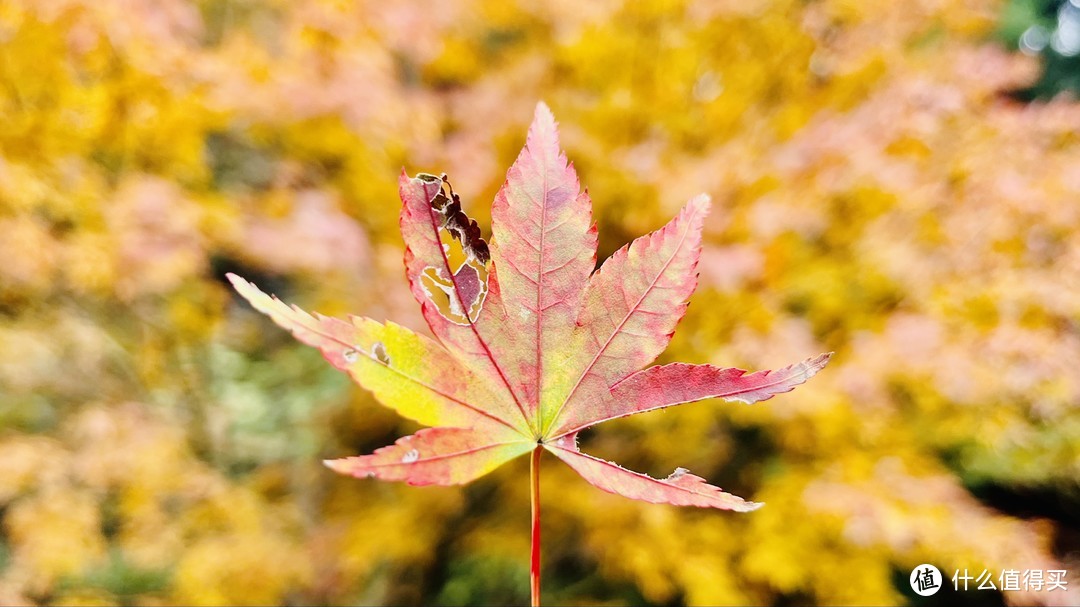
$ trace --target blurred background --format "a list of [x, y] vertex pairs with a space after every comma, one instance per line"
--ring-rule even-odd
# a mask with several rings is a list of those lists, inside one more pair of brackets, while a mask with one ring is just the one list
[[[497, 0], [422, 2], [299, 0], [4, 0], [0, 2], [0, 604], [508, 604], [528, 601], [528, 458], [462, 488], [419, 488], [339, 477], [319, 460], [370, 451], [416, 429], [236, 298], [222, 279], [231, 270], [309, 311], [364, 314], [426, 331], [404, 279], [396, 190], [399, 170], [449, 173], [469, 212], [487, 228], [490, 202], [521, 145], [536, 101], [545, 99], [561, 122], [563, 143], [595, 201], [601, 257], [668, 220], [693, 193], [712, 194], [699, 289], [662, 363], [675, 360], [769, 369], [834, 349], [833, 363], [804, 388], [756, 406], [708, 402], [605, 424], [582, 437], [585, 450], [659, 477], [680, 465], [766, 507], [748, 515], [651, 505], [604, 494], [549, 457], [543, 470], [545, 600], [573, 604], [1080, 604], [1080, 74], [1080, 3], [1051, 0], [684, 0], [516, 3]], [[1067, 569], [1068, 592], [951, 591], [953, 572], [1009, 571]], [[951, 588], [924, 600], [907, 587], [910, 570], [923, 562], [937, 565]]]

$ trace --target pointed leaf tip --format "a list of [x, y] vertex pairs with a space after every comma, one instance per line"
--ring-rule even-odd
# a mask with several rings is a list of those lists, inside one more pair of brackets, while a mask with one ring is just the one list
[[554, 123], [555, 121], [553, 113], [545, 102], [541, 100], [537, 102], [534, 113], [534, 120], [540, 120], [542, 119], [547, 122]]
[[549, 153], [553, 154], [552, 158], [560, 158], [564, 166], [568, 163], [560, 148], [558, 123], [549, 107], [542, 101], [536, 105], [533, 119], [527, 132], [527, 147], [540, 146]]
[[245, 285], [249, 285], [253, 286], [253, 284], [248, 282], [247, 280], [232, 272], [228, 272], [224, 275], [235, 288], [240, 288]]
[[686, 206], [691, 208], [695, 211], [704, 214], [708, 214], [711, 209], [711, 197], [706, 193], [701, 193], [691, 198], [688, 202]]

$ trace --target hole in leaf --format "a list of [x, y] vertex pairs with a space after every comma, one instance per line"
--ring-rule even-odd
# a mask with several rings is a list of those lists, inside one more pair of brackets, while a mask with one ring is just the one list
[[386, 365], [390, 365], [390, 358], [383, 343], [381, 342], [375, 342], [372, 347], [372, 356], [380, 362]]
[[[475, 260], [481, 266], [486, 265], [490, 259], [490, 252], [487, 244], [482, 237], [481, 231], [476, 221], [471, 219], [463, 212], [460, 198], [454, 191], [447, 177], [444, 173], [439, 179], [445, 186], [438, 191], [430, 202], [433, 209], [441, 216], [440, 236], [444, 230], [451, 235], [460, 245], [466, 257], [470, 260]], [[418, 178], [427, 181], [433, 181], [431, 175], [421, 173]]]
[[452, 279], [445, 276], [445, 272], [440, 269], [428, 266], [421, 274], [421, 283], [430, 301], [435, 304], [440, 314], [455, 324], [467, 325], [476, 320], [482, 308], [487, 292], [486, 276], [482, 276], [480, 271], [473, 264], [465, 264], [459, 269]]
[[487, 294], [488, 269], [486, 265], [490, 259], [490, 252], [477, 224], [462, 211], [460, 198], [452, 189], [445, 174], [439, 177], [422, 173], [416, 177], [427, 182], [440, 182], [444, 185], [429, 202], [439, 221], [438, 235], [446, 261], [446, 267], [427, 266], [421, 273], [420, 280], [425, 293], [443, 317], [458, 325], [468, 325], [478, 318]]

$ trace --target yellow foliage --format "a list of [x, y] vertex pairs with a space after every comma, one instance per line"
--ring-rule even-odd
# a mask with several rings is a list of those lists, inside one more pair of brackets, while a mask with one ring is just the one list
[[[768, 369], [825, 349], [838, 352], [829, 368], [800, 391], [754, 406], [707, 403], [622, 421], [582, 438], [589, 450], [659, 476], [679, 465], [767, 506], [745, 517], [626, 503], [544, 463], [545, 593], [564, 603], [902, 604], [914, 598], [898, 580], [920, 562], [935, 563], [948, 577], [954, 569], [1080, 569], [1069, 521], [1049, 503], [1075, 507], [1080, 465], [1080, 338], [1078, 173], [1080, 105], [1068, 98], [1025, 104], [1007, 94], [1037, 76], [1038, 64], [988, 43], [1000, 3], [990, 0], [851, 1], [685, 0], [513, 3], [490, 0], [421, 3], [373, 1], [8, 0], [0, 9], [0, 603], [105, 604], [202, 604], [522, 602], [529, 496], [518, 464], [464, 489], [423, 489], [336, 478], [318, 460], [375, 449], [416, 427], [383, 411], [320, 360], [237, 305], [219, 276], [235, 268], [263, 274], [259, 284], [323, 314], [357, 313], [424, 328], [401, 272], [395, 181], [400, 170], [446, 172], [482, 223], [537, 99], [549, 102], [560, 119], [564, 142], [594, 200], [603, 256], [659, 224], [690, 196], [704, 190], [717, 202], [705, 228], [700, 285], [666, 359]], [[1008, 603], [1051, 603], [1048, 593], [1004, 593]]]
[[235, 535], [225, 535], [203, 539], [188, 545], [176, 566], [174, 599], [179, 603], [194, 605], [267, 605], [281, 602], [288, 593], [301, 589], [308, 581], [311, 574], [304, 561], [304, 554], [294, 546], [266, 534], [241, 532]]
[[105, 539], [100, 535], [101, 520], [96, 501], [91, 493], [73, 488], [42, 489], [39, 493], [16, 502], [5, 516], [5, 533], [11, 545], [12, 557], [9, 574], [16, 578], [25, 576], [25, 584], [34, 592], [44, 591], [60, 577], [80, 574], [103, 558], [106, 546]]

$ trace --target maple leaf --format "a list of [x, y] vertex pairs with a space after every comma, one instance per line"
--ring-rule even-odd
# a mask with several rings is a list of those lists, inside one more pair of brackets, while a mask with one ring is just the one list
[[581, 430], [607, 420], [709, 398], [756, 402], [793, 389], [823, 368], [831, 355], [825, 353], [779, 370], [749, 373], [736, 369], [678, 363], [646, 368], [666, 347], [696, 285], [703, 221], [710, 204], [706, 195], [695, 196], [668, 225], [621, 248], [595, 272], [597, 239], [590, 200], [559, 146], [556, 123], [547, 106], [539, 104], [524, 147], [492, 204], [492, 242], [486, 244], [476, 223], [467, 216], [446, 177], [423, 174], [399, 177], [401, 232], [406, 245], [404, 260], [410, 287], [437, 342], [397, 325], [354, 316], [344, 320], [309, 314], [265, 294], [244, 279], [228, 275], [240, 295], [303, 342], [319, 348], [326, 359], [403, 416], [430, 427], [371, 454], [328, 461], [327, 466], [343, 474], [409, 482], [414, 485], [466, 483], [525, 453], [548, 450], [601, 490], [649, 502], [749, 511], [760, 505], [725, 492], [681, 468], [665, 479], [656, 479], [580, 452], [576, 437]]

